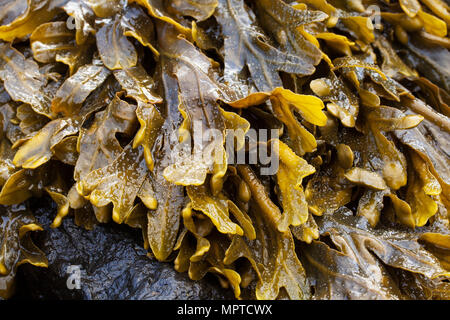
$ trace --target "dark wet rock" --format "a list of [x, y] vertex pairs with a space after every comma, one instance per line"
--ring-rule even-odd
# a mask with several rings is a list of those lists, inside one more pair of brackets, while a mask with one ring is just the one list
[[[41, 198], [40, 209], [35, 210], [36, 218], [46, 231], [36, 233], [35, 242], [47, 255], [49, 262], [49, 269], [39, 268], [28, 265], [20, 265], [17, 277], [17, 288], [16, 299], [28, 298], [37, 299], [215, 299], [233, 299], [232, 292], [221, 288], [214, 277], [206, 277], [201, 281], [191, 281], [186, 274], [181, 274], [175, 271], [172, 263], [162, 263], [148, 256], [142, 246], [142, 236], [138, 230], [134, 230], [129, 227], [115, 224], [98, 225], [91, 232], [76, 226], [72, 218], [66, 218], [62, 225], [57, 230], [49, 227], [55, 214], [55, 208], [48, 209], [47, 201]], [[71, 290], [67, 289], [67, 280], [70, 275], [67, 271], [70, 266], [79, 266], [82, 271], [80, 281], [81, 288]]]

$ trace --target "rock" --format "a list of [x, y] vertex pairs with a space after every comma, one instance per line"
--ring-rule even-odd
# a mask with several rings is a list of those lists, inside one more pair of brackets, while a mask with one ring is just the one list
[[[49, 227], [55, 214], [55, 209], [49, 200], [40, 199], [38, 204], [31, 204], [40, 207], [33, 212], [44, 230], [33, 237], [37, 246], [45, 252], [49, 261], [49, 268], [40, 268], [29, 265], [20, 265], [17, 276], [17, 292], [13, 299], [137, 299], [147, 300], [168, 299], [186, 299], [190, 300], [211, 299], [233, 299], [232, 291], [221, 288], [217, 280], [213, 276], [207, 277], [200, 281], [191, 281], [186, 274], [181, 274], [174, 270], [172, 263], [164, 263], [148, 257], [142, 246], [142, 236], [140, 232], [124, 225], [110, 224], [97, 225], [93, 230], [89, 231], [75, 225], [73, 218], [67, 217], [59, 228], [53, 230]], [[81, 271], [80, 282], [80, 289], [68, 289], [67, 280], [71, 274], [67, 272], [71, 265], [76, 271], [77, 265]]]

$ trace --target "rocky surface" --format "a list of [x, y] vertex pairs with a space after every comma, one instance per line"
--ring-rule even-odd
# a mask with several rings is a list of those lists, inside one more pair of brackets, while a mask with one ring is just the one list
[[[181, 274], [175, 271], [172, 263], [163, 263], [148, 257], [142, 246], [142, 236], [138, 230], [134, 230], [129, 227], [115, 224], [97, 225], [92, 232], [76, 226], [72, 218], [66, 218], [59, 229], [53, 229], [49, 227], [55, 214], [55, 208], [46, 200], [41, 200], [40, 204], [32, 204], [40, 208], [35, 210], [36, 217], [45, 230], [35, 234], [35, 242], [47, 255], [49, 262], [49, 268], [39, 268], [28, 265], [20, 265], [17, 276], [17, 292], [13, 299], [166, 299], [233, 299], [232, 292], [221, 288], [214, 277], [206, 277], [201, 281], [191, 281], [186, 274]], [[82, 270], [80, 280], [80, 289], [68, 290], [67, 281], [71, 274], [67, 273], [69, 266], [78, 266]], [[76, 281], [68, 281], [75, 285]]]

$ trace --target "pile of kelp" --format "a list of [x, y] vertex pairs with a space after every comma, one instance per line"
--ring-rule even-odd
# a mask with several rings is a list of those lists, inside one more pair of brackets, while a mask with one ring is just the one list
[[[28, 198], [51, 197], [58, 207], [52, 226], [57, 228], [68, 214], [78, 226], [88, 229], [110, 221], [141, 229], [148, 255], [162, 261], [172, 261], [176, 271], [187, 272], [193, 281], [212, 273], [239, 298], [281, 299], [450, 299], [450, 62], [448, 30], [450, 23], [450, 8], [446, 0], [308, 0], [302, 1], [254, 0], [4, 0], [0, 8], [0, 244], [0, 297], [11, 296], [15, 273], [22, 262], [45, 268], [48, 263], [44, 254], [33, 244], [32, 233], [41, 230], [28, 206]], [[236, 150], [248, 156], [255, 150], [264, 150], [279, 161], [277, 171], [263, 175], [264, 161], [233, 163], [224, 146], [230, 138]], [[269, 129], [278, 134], [268, 139], [241, 134], [257, 129]], [[223, 133], [222, 139], [211, 139], [195, 134], [195, 128]], [[192, 158], [190, 153], [176, 149], [187, 140], [202, 157]]]

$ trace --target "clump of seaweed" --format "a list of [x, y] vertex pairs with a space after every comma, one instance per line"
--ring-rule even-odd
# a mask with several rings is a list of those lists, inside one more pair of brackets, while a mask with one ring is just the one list
[[[175, 269], [198, 281], [208, 273], [216, 274], [220, 284], [233, 290], [236, 298], [278, 299], [450, 299], [450, 148], [450, 102], [449, 5], [442, 0], [356, 1], [327, 0], [189, 0], [4, 0], [0, 7], [0, 29], [0, 298], [11, 297], [17, 267], [24, 262], [45, 268], [46, 257], [33, 243], [29, 232], [41, 230], [27, 204], [28, 199], [49, 195], [58, 207], [52, 226], [57, 228], [66, 216], [72, 215], [76, 224], [87, 229], [112, 221], [142, 230], [144, 246], [155, 260], [172, 261]], [[267, 164], [251, 153], [262, 148], [277, 160], [277, 171], [261, 174]], [[267, 128], [276, 134], [265, 140], [248, 132]], [[198, 129], [219, 133], [214, 139], [195, 134]], [[232, 161], [237, 152], [254, 161]], [[232, 141], [234, 152], [228, 153], [226, 142]], [[185, 142], [194, 149], [178, 149]]]

